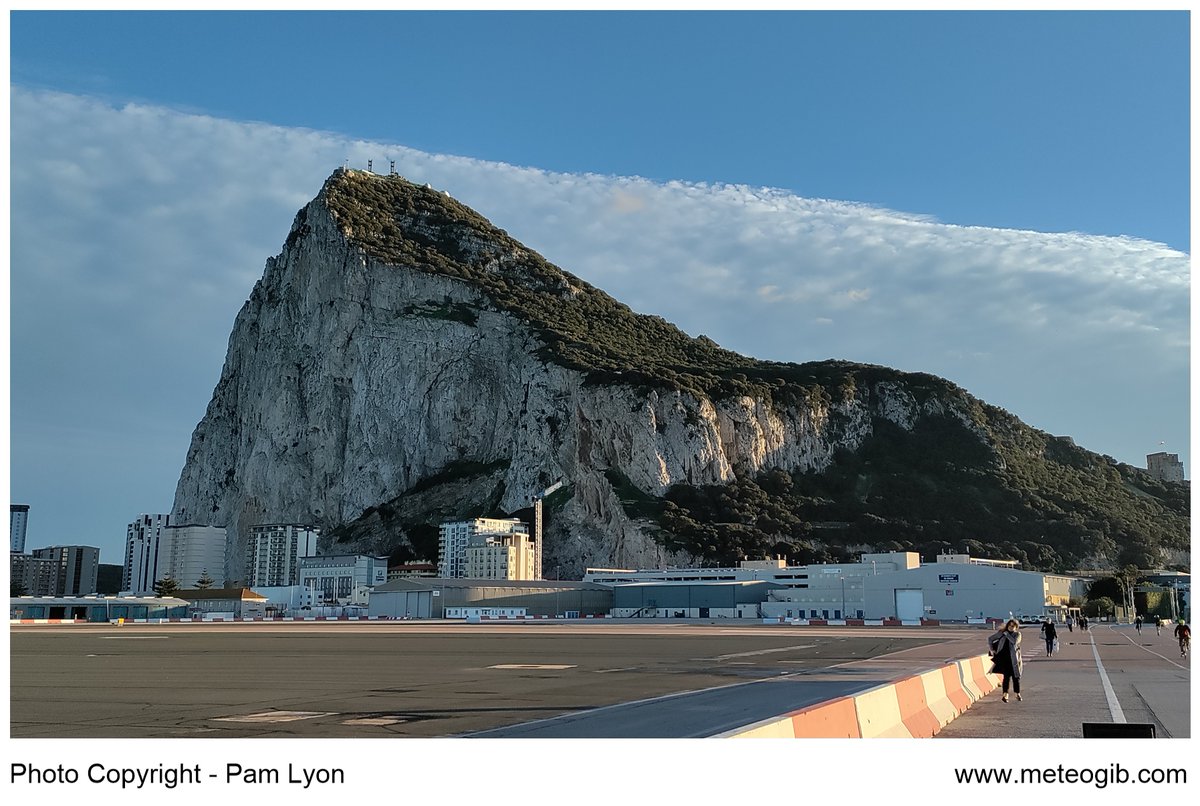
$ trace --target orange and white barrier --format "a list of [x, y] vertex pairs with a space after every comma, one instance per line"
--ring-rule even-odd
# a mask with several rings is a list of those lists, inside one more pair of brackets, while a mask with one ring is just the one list
[[719, 735], [729, 738], [929, 738], [999, 685], [999, 676], [986, 673], [987, 655], [980, 655], [961, 660], [920, 674], [911, 676], [855, 694], [811, 706]]

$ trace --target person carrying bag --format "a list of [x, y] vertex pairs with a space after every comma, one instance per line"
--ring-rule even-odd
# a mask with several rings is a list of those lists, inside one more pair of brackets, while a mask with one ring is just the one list
[[1007, 703], [1010, 683], [1018, 701], [1022, 700], [1020, 689], [1020, 682], [1022, 670], [1022, 661], [1020, 648], [1021, 636], [1018, 622], [1014, 619], [1009, 619], [1002, 629], [989, 638], [989, 652], [993, 660], [991, 673], [1002, 675], [1002, 701]]

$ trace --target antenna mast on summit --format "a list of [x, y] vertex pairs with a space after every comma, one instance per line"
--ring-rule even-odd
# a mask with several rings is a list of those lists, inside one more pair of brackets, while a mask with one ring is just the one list
[[395, 160], [393, 159], [389, 161], [389, 176], [396, 176], [395, 164]]
[[373, 160], [369, 159], [368, 162], [367, 168], [368, 172], [372, 172], [373, 174]]

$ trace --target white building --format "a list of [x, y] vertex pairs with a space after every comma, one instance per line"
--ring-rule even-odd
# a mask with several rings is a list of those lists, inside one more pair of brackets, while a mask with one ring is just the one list
[[300, 587], [309, 592], [310, 605], [335, 604], [345, 605], [350, 604], [367, 606], [369, 590], [387, 582], [387, 558], [358, 555], [324, 555], [301, 558], [299, 562]]
[[[781, 586], [770, 590], [759, 607], [762, 616], [802, 619], [878, 619], [892, 617], [915, 622], [922, 618], [956, 620], [1064, 614], [1072, 597], [1083, 598], [1086, 581], [1074, 577], [1017, 570], [1015, 561], [972, 558], [966, 554], [943, 554], [933, 563], [922, 564], [916, 552], [865, 553], [857, 563], [786, 566], [782, 560], [741, 562], [737, 568], [695, 568], [650, 570], [588, 569], [583, 580], [618, 587], [631, 583], [719, 583], [765, 581]], [[666, 599], [656, 593], [656, 607], [662, 608]]]
[[506, 535], [475, 535], [470, 538], [466, 551], [464, 576], [468, 578], [485, 579], [530, 580], [537, 579], [537, 554], [534, 541], [529, 534], [514, 533]]
[[492, 519], [479, 518], [467, 521], [443, 523], [439, 528], [439, 547], [438, 576], [444, 578], [466, 578], [466, 554], [471, 538], [477, 536], [497, 536], [518, 534], [529, 535], [528, 526], [517, 519]]
[[10, 504], [10, 552], [24, 553], [26, 539], [29, 505], [21, 504]]
[[1081, 578], [973, 563], [937, 562], [910, 569], [870, 576], [863, 579], [865, 610], [868, 618], [894, 617], [904, 621], [915, 621], [924, 618], [959, 621], [986, 618], [1002, 619], [1051, 615], [1060, 620], [1066, 612], [1072, 597], [1083, 599], [1087, 582]]
[[316, 555], [317, 540], [320, 534], [319, 528], [313, 526], [293, 524], [261, 524], [252, 526], [248, 548], [245, 581], [248, 586], [282, 586], [299, 584], [299, 559]]
[[169, 514], [140, 514], [136, 520], [127, 526], [126, 550], [123, 566], [121, 590], [126, 593], [137, 595], [151, 594], [155, 583], [159, 577], [159, 559], [162, 531], [169, 525]]
[[1147, 470], [1149, 474], [1161, 481], [1177, 482], [1182, 483], [1184, 479], [1184, 469], [1178, 455], [1164, 452], [1160, 452], [1147, 455]]
[[163, 529], [160, 543], [157, 575], [159, 579], [169, 575], [177, 581], [180, 589], [193, 589], [205, 574], [214, 581], [210, 587], [220, 588], [225, 586], [226, 531], [225, 527], [188, 525], [184, 526], [169, 526]]

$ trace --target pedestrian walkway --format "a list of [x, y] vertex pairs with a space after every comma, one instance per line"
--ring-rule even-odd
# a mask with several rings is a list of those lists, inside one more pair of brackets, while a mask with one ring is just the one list
[[[1059, 630], [1060, 651], [1051, 658], [1045, 657], [1045, 645], [1036, 627], [1024, 627], [1022, 647], [1025, 661], [1022, 682], [1022, 702], [1010, 694], [1009, 703], [1002, 702], [999, 688], [975, 704], [970, 710], [944, 728], [936, 738], [1082, 738], [1082, 723], [1155, 723], [1159, 737], [1191, 735], [1188, 723], [1188, 669], [1168, 637], [1156, 638], [1152, 628], [1139, 634], [1130, 625], [1115, 626], [1100, 624], [1086, 632]], [[1178, 724], [1162, 718], [1168, 709], [1159, 703], [1170, 703], [1170, 710], [1185, 715]], [[1098, 653], [1105, 670], [1103, 674], [1097, 664]]]

